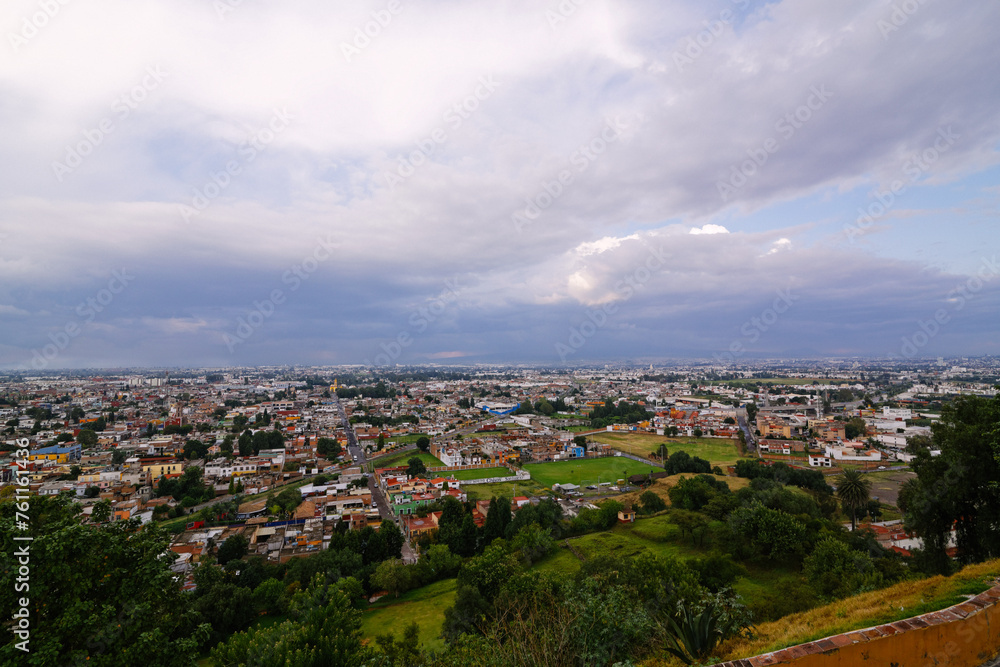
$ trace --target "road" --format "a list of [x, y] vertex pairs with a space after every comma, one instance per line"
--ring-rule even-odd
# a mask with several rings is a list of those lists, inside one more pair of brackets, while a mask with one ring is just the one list
[[[357, 464], [363, 467], [367, 460], [363, 449], [358, 442], [356, 434], [350, 424], [346, 412], [335, 393], [333, 396], [340, 414], [342, 423], [348, 442], [347, 450]], [[384, 521], [393, 521], [405, 535], [400, 520], [391, 512], [389, 503], [380, 487], [376, 484], [374, 475], [368, 475], [368, 485], [373, 501], [376, 505], [380, 515]], [[402, 558], [405, 563], [413, 563], [417, 562], [417, 556], [408, 539], [404, 543], [402, 549]]]

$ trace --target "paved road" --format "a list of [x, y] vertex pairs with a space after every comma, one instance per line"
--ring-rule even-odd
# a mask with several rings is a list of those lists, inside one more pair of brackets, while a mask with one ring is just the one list
[[[333, 394], [341, 417], [342, 424], [348, 440], [348, 452], [357, 464], [363, 466], [367, 460], [363, 449], [358, 442], [356, 435], [350, 424], [345, 410], [340, 402], [339, 397]], [[391, 511], [388, 501], [383, 492], [375, 482], [374, 475], [368, 475], [368, 487], [383, 521], [392, 521], [402, 530], [401, 521]], [[407, 539], [402, 548], [402, 558], [405, 563], [414, 563], [417, 559], [417, 555]]]

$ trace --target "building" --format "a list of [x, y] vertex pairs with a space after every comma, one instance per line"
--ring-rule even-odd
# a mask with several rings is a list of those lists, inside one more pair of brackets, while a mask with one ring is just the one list
[[28, 461], [52, 461], [58, 464], [71, 463], [80, 461], [82, 457], [82, 449], [80, 444], [76, 443], [72, 443], [65, 445], [55, 445], [38, 449], [29, 453]]

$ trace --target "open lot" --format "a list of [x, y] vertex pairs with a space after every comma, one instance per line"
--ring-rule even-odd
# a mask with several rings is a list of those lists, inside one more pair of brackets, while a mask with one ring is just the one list
[[391, 633], [400, 638], [405, 627], [411, 622], [416, 621], [420, 629], [419, 638], [423, 648], [444, 649], [444, 641], [439, 637], [442, 627], [444, 610], [454, 603], [456, 592], [456, 579], [446, 579], [403, 594], [398, 598], [384, 597], [365, 610], [362, 617], [362, 636], [373, 640], [377, 635]]
[[634, 474], [662, 471], [661, 469], [623, 457], [606, 457], [595, 459], [576, 459], [547, 463], [528, 464], [523, 467], [532, 475], [532, 480], [544, 487], [550, 488], [557, 483], [570, 483], [584, 486], [601, 482], [614, 482], [618, 479]]
[[[865, 478], [872, 482], [871, 497], [877, 497], [882, 503], [898, 507], [899, 492], [903, 483], [916, 477], [915, 473], [907, 471], [884, 471], [865, 474]], [[833, 484], [837, 482], [830, 480]]]
[[458, 480], [471, 480], [484, 479], [496, 477], [506, 477], [514, 475], [509, 468], [503, 467], [495, 467], [491, 468], [464, 470], [446, 473]]
[[462, 490], [467, 496], [470, 501], [483, 500], [488, 500], [494, 497], [504, 496], [510, 498], [517, 496], [547, 496], [551, 493], [534, 480], [472, 485], [463, 486]]
[[666, 444], [669, 454], [683, 450], [692, 456], [698, 456], [720, 466], [733, 465], [740, 457], [735, 440], [716, 438], [698, 438], [690, 437], [670, 438], [647, 433], [624, 433], [609, 432], [588, 436], [589, 440], [610, 445], [622, 451], [639, 456], [650, 457], [652, 452], [656, 451], [660, 444]]
[[407, 466], [410, 458], [417, 457], [428, 467], [445, 465], [439, 459], [428, 453], [417, 450], [408, 450], [399, 454], [381, 459], [374, 462], [375, 467], [386, 467]]

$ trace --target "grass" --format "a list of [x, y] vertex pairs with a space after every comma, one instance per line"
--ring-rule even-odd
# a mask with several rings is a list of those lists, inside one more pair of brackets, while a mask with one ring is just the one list
[[467, 496], [470, 501], [481, 500], [488, 500], [495, 496], [503, 496], [510, 498], [517, 496], [542, 496], [549, 495], [549, 491], [533, 480], [524, 481], [469, 485], [463, 486], [462, 490]]
[[644, 457], [650, 457], [652, 452], [657, 451], [661, 444], [666, 444], [669, 454], [683, 450], [692, 456], [698, 456], [720, 466], [734, 465], [741, 457], [737, 449], [736, 441], [730, 439], [685, 437], [671, 438], [645, 433], [621, 433], [609, 432], [588, 436], [591, 440], [608, 445], [627, 453]]
[[[622, 457], [607, 457], [595, 459], [578, 459], [548, 463], [527, 464], [523, 467], [530, 472], [533, 481], [544, 487], [550, 488], [557, 483], [570, 483], [580, 485], [597, 484], [599, 477], [601, 482], [614, 482], [624, 476], [648, 473], [652, 469], [650, 465]], [[662, 469], [654, 469], [655, 472]]]
[[417, 450], [409, 450], [383, 459], [379, 459], [372, 464], [376, 467], [389, 467], [404, 466], [408, 464], [409, 459], [416, 457], [420, 459], [426, 466], [431, 467], [445, 465], [439, 459], [428, 453]]
[[458, 480], [473, 480], [490, 478], [495, 477], [506, 477], [514, 475], [507, 467], [495, 467], [494, 468], [476, 469], [455, 471], [448, 474]]
[[445, 609], [453, 604], [456, 591], [456, 579], [446, 579], [402, 594], [398, 599], [386, 596], [370, 606], [362, 615], [362, 636], [374, 640], [376, 635], [390, 633], [401, 637], [404, 627], [414, 620], [420, 626], [419, 639], [425, 649], [443, 650], [445, 641], [439, 638]]
[[862, 594], [799, 613], [789, 615], [779, 620], [758, 625], [753, 639], [733, 639], [721, 645], [719, 653], [722, 660], [745, 658], [834, 635], [895, 621], [946, 608], [964, 601], [964, 596], [976, 594], [988, 589], [1000, 574], [1000, 559], [966, 567], [951, 577], [938, 576], [916, 581], [906, 581], [885, 589]]

